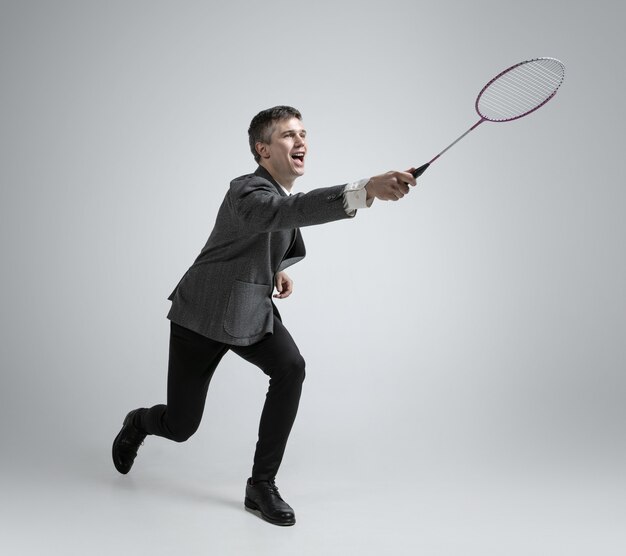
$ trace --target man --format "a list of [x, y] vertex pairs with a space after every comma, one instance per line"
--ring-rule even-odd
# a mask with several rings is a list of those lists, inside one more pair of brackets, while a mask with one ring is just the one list
[[295, 512], [280, 496], [275, 480], [298, 407], [305, 370], [305, 362], [272, 300], [273, 288], [277, 291], [273, 298], [284, 299], [291, 295], [294, 283], [283, 270], [305, 257], [305, 249], [299, 228], [354, 217], [356, 209], [370, 206], [374, 199], [397, 200], [409, 192], [408, 184], [415, 185], [415, 180], [409, 172], [391, 172], [345, 185], [316, 189], [307, 193], [291, 194], [295, 179], [304, 174], [307, 149], [306, 134], [300, 112], [289, 106], [279, 106], [260, 112], [252, 121], [248, 132], [251, 151], [259, 166], [255, 172], [233, 180], [218, 213], [214, 228], [205, 246], [169, 297], [173, 304], [168, 316], [171, 322], [169, 354], [167, 404], [129, 411], [113, 444], [113, 461], [118, 471], [125, 474], [131, 469], [139, 447], [147, 435], [156, 435], [180, 442], [187, 440], [199, 427], [211, 377], [223, 355], [230, 350], [257, 366], [271, 378], [261, 417], [252, 473], [247, 482], [244, 504], [246, 509], [277, 525], [294, 525]]

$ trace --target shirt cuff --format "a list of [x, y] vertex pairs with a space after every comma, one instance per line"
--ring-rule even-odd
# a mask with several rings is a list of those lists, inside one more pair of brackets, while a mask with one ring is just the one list
[[347, 214], [351, 216], [355, 214], [357, 209], [366, 208], [370, 207], [372, 204], [374, 199], [367, 200], [367, 193], [364, 186], [369, 182], [369, 178], [365, 178], [360, 180], [346, 184], [343, 194], [344, 194], [344, 208]]

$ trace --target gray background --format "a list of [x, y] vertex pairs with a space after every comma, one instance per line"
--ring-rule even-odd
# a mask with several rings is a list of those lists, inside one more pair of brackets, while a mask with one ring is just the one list
[[[4, 554], [407, 554], [623, 554], [626, 549], [625, 353], [626, 323], [623, 129], [624, 125], [623, 6], [614, 1], [443, 1], [227, 2], [42, 2], [2, 0], [0, 15], [0, 148], [2, 273], [0, 427], [2, 435], [0, 549]], [[307, 174], [295, 186], [301, 191], [424, 163], [477, 120], [472, 100], [485, 82], [505, 66], [534, 56], [558, 56], [567, 66], [566, 81], [554, 101], [534, 115], [511, 124], [484, 124], [427, 171], [414, 191], [400, 203], [378, 203], [352, 220], [304, 230], [309, 256], [291, 271], [296, 293], [278, 305], [308, 364], [303, 400], [278, 483], [299, 517], [295, 528], [277, 529], [242, 511], [243, 485], [249, 472], [266, 380], [259, 371], [229, 353], [213, 379], [200, 432], [183, 445], [149, 437], [130, 475], [118, 476], [110, 461], [110, 444], [129, 408], [164, 402], [169, 328], [167, 296], [204, 244], [230, 178], [254, 170], [245, 135], [251, 117], [262, 108], [285, 103], [301, 108], [309, 135]]]

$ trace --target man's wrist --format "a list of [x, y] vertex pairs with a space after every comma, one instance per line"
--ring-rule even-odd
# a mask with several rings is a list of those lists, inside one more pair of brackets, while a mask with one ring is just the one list
[[348, 214], [353, 215], [357, 209], [366, 208], [370, 206], [371, 202], [366, 199], [366, 193], [365, 186], [369, 179], [368, 177], [357, 181], [346, 184], [344, 191], [344, 208]]

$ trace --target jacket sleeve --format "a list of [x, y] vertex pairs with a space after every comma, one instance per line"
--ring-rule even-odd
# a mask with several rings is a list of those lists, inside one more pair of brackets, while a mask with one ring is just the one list
[[344, 185], [316, 189], [306, 193], [300, 193], [289, 196], [281, 196], [270, 182], [260, 177], [252, 175], [239, 178], [233, 181], [229, 192], [233, 209], [238, 218], [253, 232], [268, 232], [322, 224], [352, 217], [345, 212], [343, 196]]

